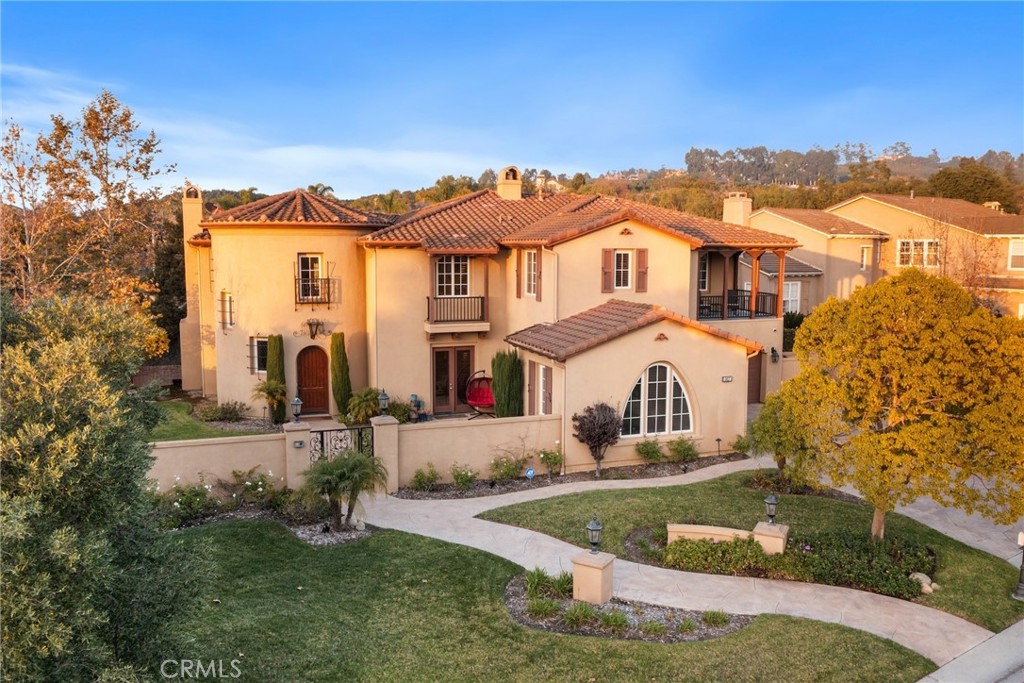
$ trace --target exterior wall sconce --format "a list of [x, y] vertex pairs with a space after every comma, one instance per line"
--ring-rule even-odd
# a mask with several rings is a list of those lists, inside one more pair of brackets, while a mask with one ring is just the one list
[[294, 419], [294, 422], [298, 423], [301, 413], [301, 409], [303, 402], [297, 395], [291, 402], [291, 408]]
[[595, 513], [591, 521], [587, 524], [586, 529], [588, 540], [591, 546], [591, 554], [597, 554], [597, 548], [600, 543], [603, 527]]
[[322, 333], [323, 329], [323, 321], [319, 319], [308, 319], [305, 324], [308, 326], [311, 339], [315, 339], [318, 333]]
[[779, 500], [775, 493], [773, 492], [768, 495], [764, 501], [765, 504], [766, 514], [769, 518], [769, 522], [771, 525], [775, 525], [775, 518], [777, 511]]
[[772, 363], [778, 363], [780, 358], [779, 353], [775, 347], [771, 347], [770, 355]]

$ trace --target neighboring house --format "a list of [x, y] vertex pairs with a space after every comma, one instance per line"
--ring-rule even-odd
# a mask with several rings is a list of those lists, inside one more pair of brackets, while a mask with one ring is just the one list
[[[980, 206], [959, 199], [873, 194], [863, 194], [822, 210], [764, 208], [750, 215], [746, 196], [736, 192], [726, 204], [747, 201], [747, 226], [786, 235], [798, 240], [803, 246], [793, 251], [793, 257], [821, 270], [821, 287], [800, 293], [808, 311], [829, 296], [846, 297], [855, 289], [913, 266], [956, 280], [981, 299], [987, 300], [1004, 314], [1024, 317], [1024, 216], [1001, 213], [997, 205]], [[732, 209], [735, 220], [744, 221], [742, 209]], [[786, 288], [799, 287], [794, 277], [787, 277]]]
[[[183, 324], [183, 362], [196, 366], [184, 388], [216, 393], [220, 400], [248, 400], [259, 373], [259, 340], [269, 334], [284, 334], [289, 393], [297, 391], [306, 406], [306, 388], [325, 386], [328, 412], [340, 412], [331, 402], [326, 367], [327, 331], [345, 331], [354, 387], [373, 385], [403, 399], [415, 393], [435, 416], [467, 412], [465, 383], [477, 370], [489, 373], [492, 356], [511, 345], [523, 351], [527, 415], [572, 414], [599, 400], [618, 407], [625, 419], [621, 449], [632, 449], [637, 437], [687, 435], [700, 441], [705, 452], [745, 431], [747, 406], [781, 383], [781, 367], [771, 362], [773, 349], [781, 349], [783, 301], [767, 278], [740, 279], [742, 259], [784, 272], [787, 252], [799, 246], [796, 239], [621, 199], [564, 193], [523, 198], [519, 170], [510, 166], [500, 173], [497, 188], [466, 195], [398, 217], [358, 212], [337, 201], [295, 190], [201, 220], [185, 192], [186, 236], [206, 230], [186, 246], [187, 266], [205, 280], [189, 282], [189, 316]], [[225, 323], [225, 293], [230, 294], [231, 323]], [[314, 340], [310, 324], [322, 325]]]

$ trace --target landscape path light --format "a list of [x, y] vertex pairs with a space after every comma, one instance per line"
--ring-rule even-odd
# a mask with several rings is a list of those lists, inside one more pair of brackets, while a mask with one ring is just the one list
[[297, 396], [291, 401], [291, 406], [294, 422], [298, 423], [301, 412], [301, 408], [303, 403], [301, 399]]
[[773, 491], [764, 499], [766, 514], [769, 518], [769, 523], [773, 525], [775, 524], [775, 518], [779, 501], [779, 499]]
[[591, 553], [596, 555], [601, 538], [603, 527], [595, 513], [591, 521], [587, 524], [586, 529], [589, 542], [591, 545]]

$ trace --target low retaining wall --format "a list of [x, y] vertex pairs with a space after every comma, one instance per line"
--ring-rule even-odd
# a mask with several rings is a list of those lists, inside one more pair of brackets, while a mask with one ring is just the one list
[[706, 539], [718, 542], [725, 542], [741, 539], [754, 538], [762, 547], [767, 555], [777, 554], [784, 551], [788, 534], [788, 526], [761, 522], [757, 524], [753, 532], [736, 529], [706, 525], [668, 524], [667, 529], [668, 534], [667, 543], [670, 544], [674, 541], [682, 538], [692, 540]]

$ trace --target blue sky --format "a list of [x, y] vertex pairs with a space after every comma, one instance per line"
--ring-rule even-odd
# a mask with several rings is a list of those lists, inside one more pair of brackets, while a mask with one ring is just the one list
[[179, 185], [186, 176], [204, 188], [254, 186], [268, 194], [323, 181], [343, 197], [427, 186], [444, 173], [471, 175], [510, 164], [572, 174], [640, 167], [682, 167], [690, 146], [724, 149], [762, 144], [774, 149], [829, 148], [844, 141], [867, 142], [878, 152], [895, 141], [906, 141], [918, 154], [980, 155], [990, 148], [1024, 153], [1024, 3], [538, 3], [140, 3], [4, 2], [0, 8], [3, 116], [33, 131], [44, 127], [51, 112], [73, 116], [104, 87], [112, 92], [163, 140], [162, 162], [177, 164], [177, 173], [163, 184]]

